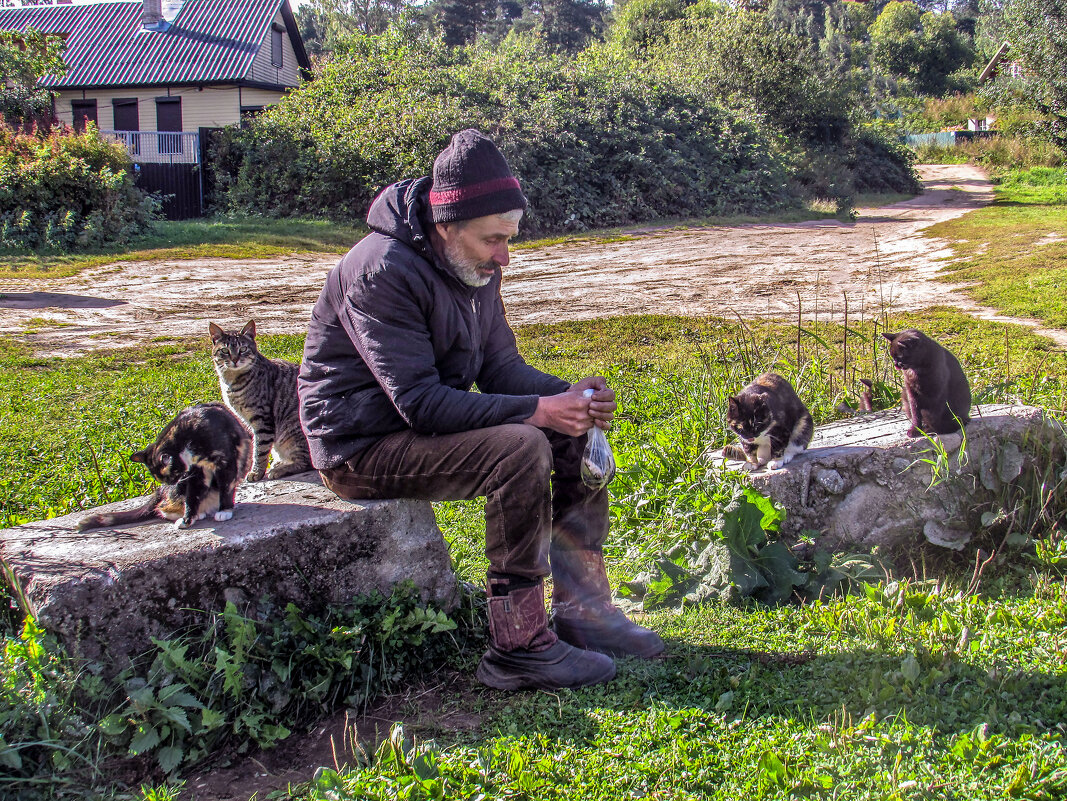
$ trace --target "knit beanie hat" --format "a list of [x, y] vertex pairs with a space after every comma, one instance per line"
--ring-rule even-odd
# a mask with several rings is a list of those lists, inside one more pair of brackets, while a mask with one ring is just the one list
[[438, 156], [434, 162], [432, 187], [429, 195], [431, 218], [434, 223], [445, 223], [471, 219], [526, 208], [527, 201], [501, 152], [490, 139], [475, 129], [466, 129], [455, 134], [450, 143]]

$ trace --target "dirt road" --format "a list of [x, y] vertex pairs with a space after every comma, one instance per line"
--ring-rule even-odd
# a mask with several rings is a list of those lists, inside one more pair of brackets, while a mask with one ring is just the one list
[[[946, 303], [979, 313], [973, 303], [947, 285], [929, 280], [950, 253], [943, 241], [923, 236], [923, 230], [936, 222], [961, 215], [992, 201], [991, 184], [980, 170], [966, 165], [921, 167], [925, 193], [905, 202], [876, 209], [862, 209], [855, 224], [833, 221], [628, 231], [635, 238], [613, 243], [576, 242], [516, 252], [505, 271], [504, 296], [513, 324], [647, 313], [796, 317], [799, 296], [805, 314], [840, 315], [847, 295], [850, 314], [911, 310]], [[305, 331], [309, 312], [336, 257], [290, 257], [261, 260], [126, 262], [87, 270], [73, 278], [51, 281], [0, 281], [0, 334], [23, 337], [43, 354], [75, 354], [164, 339], [206, 335], [208, 320], [234, 327], [253, 317], [262, 333], [299, 333]]]

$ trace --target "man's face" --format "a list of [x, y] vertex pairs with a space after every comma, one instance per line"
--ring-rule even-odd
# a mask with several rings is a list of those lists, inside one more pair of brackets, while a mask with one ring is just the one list
[[464, 222], [437, 224], [436, 229], [443, 242], [443, 256], [448, 266], [463, 283], [473, 287], [483, 286], [489, 282], [498, 268], [506, 266], [510, 259], [508, 248], [509, 241], [517, 232], [522, 210], [516, 210], [503, 214], [486, 216]]

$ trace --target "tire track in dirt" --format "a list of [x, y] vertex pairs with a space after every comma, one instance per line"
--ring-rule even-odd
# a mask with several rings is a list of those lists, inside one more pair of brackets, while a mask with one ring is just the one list
[[[916, 198], [878, 209], [861, 209], [855, 223], [825, 220], [798, 223], [627, 230], [628, 240], [610, 243], [579, 241], [515, 252], [504, 272], [503, 292], [512, 324], [586, 319], [616, 315], [665, 314], [796, 318], [799, 302], [805, 317], [841, 318], [847, 296], [850, 317], [952, 305], [984, 318], [1026, 324], [1067, 348], [1067, 332], [1043, 330], [1037, 322], [1004, 317], [977, 305], [951, 285], [933, 279], [952, 253], [945, 241], [924, 236], [924, 230], [936, 222], [957, 217], [992, 201], [992, 184], [980, 169], [967, 165], [927, 165], [920, 168], [926, 192]], [[326, 275], [338, 258], [295, 255], [273, 259], [125, 262], [89, 269], [67, 280], [0, 280], [0, 334], [27, 340], [41, 355], [72, 355], [144, 343], [206, 335], [208, 321], [235, 327], [254, 317], [261, 333], [303, 333]]]

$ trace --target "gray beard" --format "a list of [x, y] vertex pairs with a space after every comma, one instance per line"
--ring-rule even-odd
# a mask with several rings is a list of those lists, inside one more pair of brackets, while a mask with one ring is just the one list
[[482, 268], [492, 267], [495, 271], [496, 266], [495, 262], [479, 262], [465, 258], [457, 254], [450, 252], [450, 248], [446, 245], [444, 259], [448, 267], [461, 282], [470, 287], [481, 287], [487, 285], [492, 279], [492, 275], [483, 275], [478, 271]]

